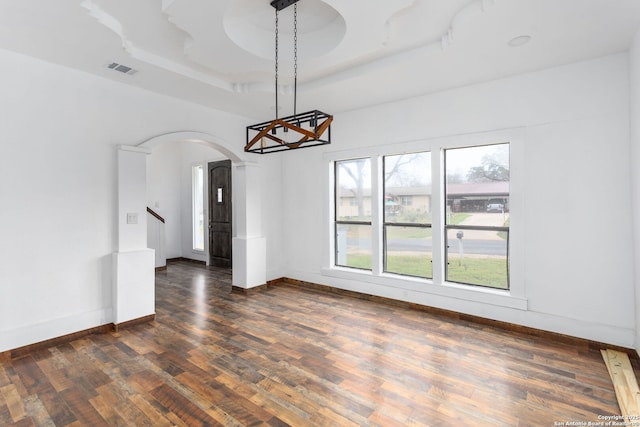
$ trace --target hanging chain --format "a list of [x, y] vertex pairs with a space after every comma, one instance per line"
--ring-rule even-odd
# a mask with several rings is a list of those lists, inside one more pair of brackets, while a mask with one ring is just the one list
[[276, 120], [278, 117], [278, 112], [279, 114], [278, 107], [278, 31], [278, 10], [276, 7], [275, 12], [275, 110]]
[[297, 58], [298, 60], [297, 53], [297, 40], [298, 42], [297, 33], [297, 2], [294, 5], [294, 117], [297, 113]]
[[[278, 119], [279, 108], [278, 103], [278, 81], [279, 61], [278, 63], [279, 55], [279, 12], [277, 8], [275, 10], [275, 99], [276, 119]], [[297, 33], [297, 2], [294, 5], [294, 75], [294, 117], [297, 113], [297, 69], [298, 51], [297, 44], [298, 40]]]

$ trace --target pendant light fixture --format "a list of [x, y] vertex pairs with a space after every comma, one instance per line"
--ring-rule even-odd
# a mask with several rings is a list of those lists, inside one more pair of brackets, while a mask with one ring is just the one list
[[[276, 116], [274, 120], [247, 126], [245, 152], [249, 152], [262, 154], [328, 144], [331, 144], [331, 132], [330, 127], [334, 117], [318, 110], [314, 110], [298, 114], [297, 109], [297, 0], [273, 0], [270, 4], [275, 10], [275, 106]], [[294, 4], [294, 90], [293, 115], [278, 118], [278, 35], [278, 25], [279, 11]]]

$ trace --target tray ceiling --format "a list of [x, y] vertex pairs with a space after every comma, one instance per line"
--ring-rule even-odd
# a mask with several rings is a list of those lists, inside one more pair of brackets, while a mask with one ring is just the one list
[[[319, 109], [333, 113], [545, 68], [626, 50], [640, 25], [640, 1], [633, 0], [299, 0], [298, 5], [298, 110]], [[273, 115], [274, 73], [274, 10], [267, 0], [19, 0], [0, 0], [0, 47], [175, 97], [258, 119]], [[288, 115], [293, 69], [292, 26], [293, 6], [280, 12], [280, 47], [281, 115]], [[120, 73], [106, 67], [113, 62], [135, 69], [135, 73]], [[529, 42], [520, 46], [512, 46], [508, 43], [518, 36], [530, 36]]]

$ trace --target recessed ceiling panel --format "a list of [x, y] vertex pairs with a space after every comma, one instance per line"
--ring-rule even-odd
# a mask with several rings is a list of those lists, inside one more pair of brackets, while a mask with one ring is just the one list
[[[289, 55], [293, 50], [294, 28], [294, 9], [297, 5], [298, 58], [302, 60], [322, 56], [336, 47], [343, 40], [346, 30], [346, 23], [342, 16], [331, 6], [320, 0], [305, 0], [278, 12], [278, 21], [279, 49]], [[263, 0], [236, 0], [231, 3], [225, 12], [223, 22], [226, 34], [237, 46], [261, 58], [273, 59], [275, 54], [275, 19], [276, 11], [269, 3]]]

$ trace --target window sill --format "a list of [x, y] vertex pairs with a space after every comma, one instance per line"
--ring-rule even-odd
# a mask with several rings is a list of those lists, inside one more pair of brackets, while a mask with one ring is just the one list
[[435, 295], [486, 304], [522, 310], [527, 310], [527, 299], [512, 295], [510, 291], [446, 282], [439, 284], [432, 280], [386, 273], [375, 275], [371, 272], [365, 270], [361, 271], [342, 267], [334, 267], [332, 268], [324, 268], [320, 271], [323, 276], [370, 283], [376, 285], [396, 288], [415, 292]]

